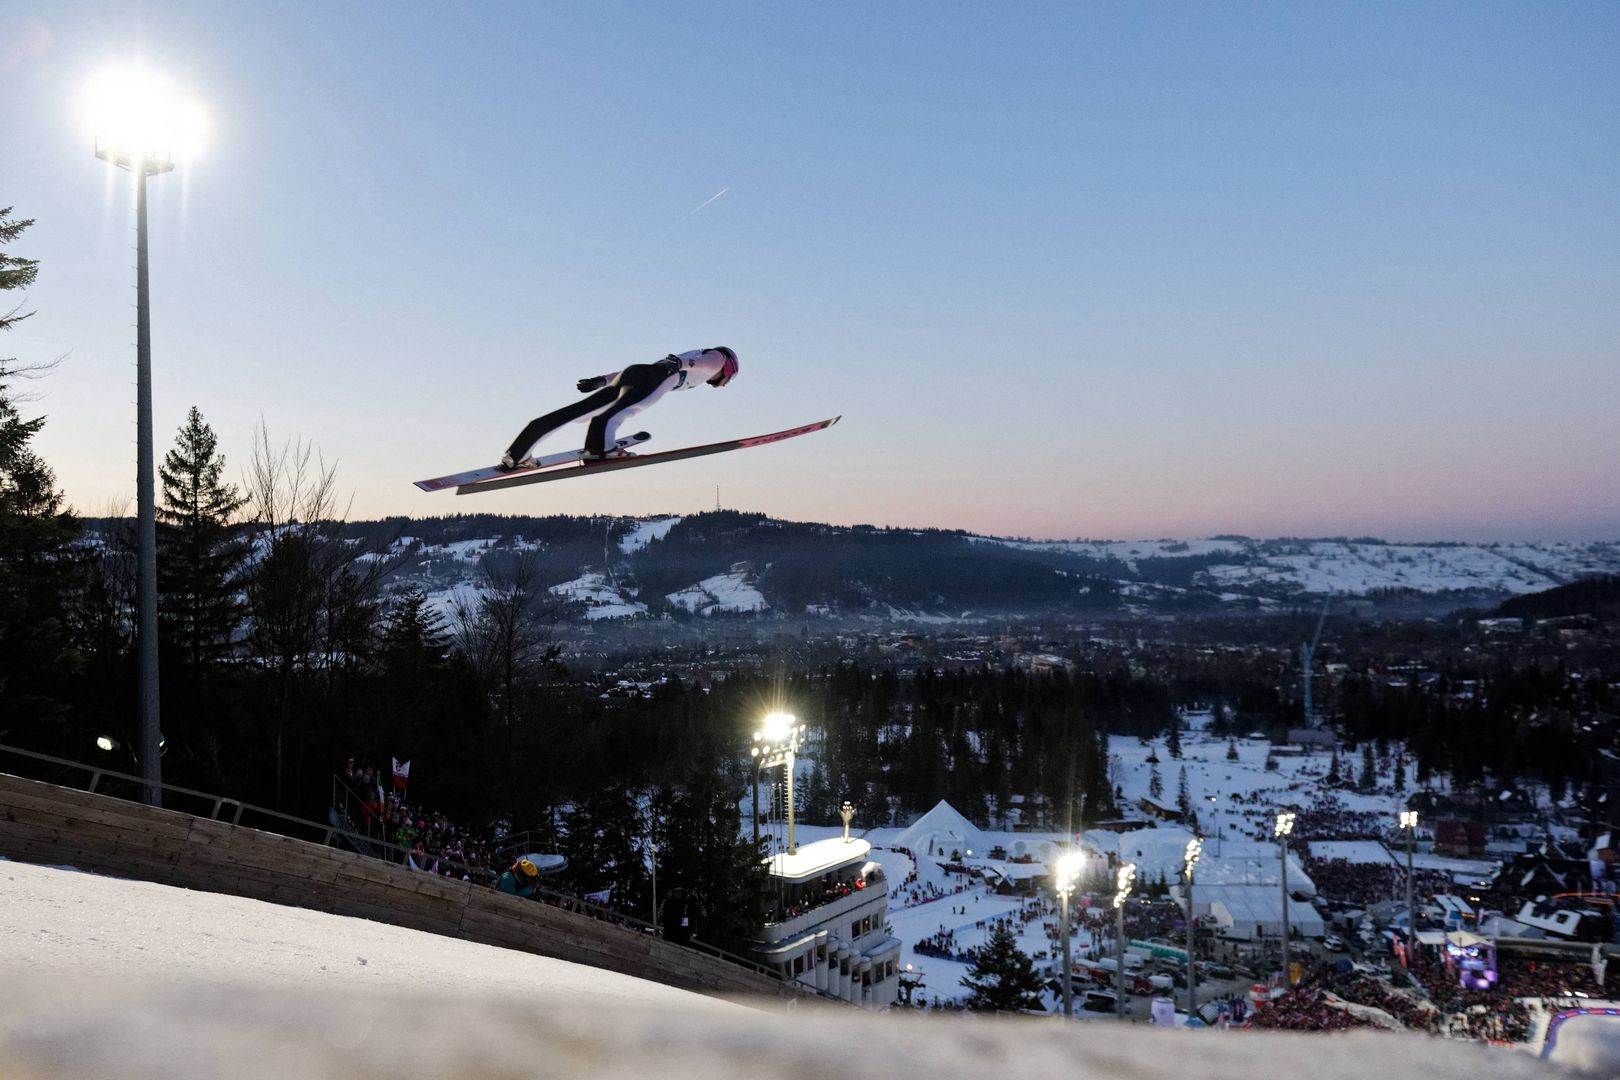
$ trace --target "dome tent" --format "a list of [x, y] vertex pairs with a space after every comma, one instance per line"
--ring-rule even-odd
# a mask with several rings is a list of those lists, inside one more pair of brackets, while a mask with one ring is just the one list
[[929, 857], [950, 859], [955, 852], [964, 857], [972, 850], [983, 854], [989, 847], [983, 833], [958, 811], [942, 799], [938, 804], [913, 823], [895, 840], [895, 844]]

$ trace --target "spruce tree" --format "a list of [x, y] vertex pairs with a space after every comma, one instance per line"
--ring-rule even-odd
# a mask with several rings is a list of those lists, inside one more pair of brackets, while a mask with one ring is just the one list
[[[80, 526], [64, 504], [51, 469], [31, 450], [30, 443], [45, 425], [43, 416], [24, 420], [10, 387], [16, 378], [38, 373], [42, 368], [0, 357], [0, 741], [26, 741], [49, 749], [67, 750], [53, 736], [40, 730], [42, 723], [54, 726], [64, 715], [69, 680], [82, 661], [69, 639], [64, 600], [74, 586], [77, 564], [71, 550]], [[37, 277], [37, 261], [7, 254], [3, 250], [34, 222], [12, 218], [11, 208], [0, 209], [0, 291], [25, 288]], [[29, 316], [13, 310], [0, 316], [0, 330], [8, 329]]]
[[1182, 749], [1181, 730], [1182, 726], [1180, 713], [1176, 712], [1172, 716], [1166, 741], [1167, 751], [1172, 758], [1179, 759], [1182, 755]]
[[569, 864], [568, 874], [583, 892], [609, 891], [608, 905], [644, 918], [650, 917], [647, 820], [636, 792], [621, 783], [578, 800], [564, 815], [565, 837], [561, 848]]
[[965, 1003], [969, 1011], [988, 1012], [1018, 1012], [1041, 1008], [1041, 980], [1030, 958], [1019, 949], [1013, 933], [1003, 924], [999, 924], [992, 930], [988, 943], [978, 952], [968, 974], [959, 981], [970, 992]]
[[1162, 797], [1163, 791], [1162, 781], [1157, 764], [1156, 762], [1151, 768], [1149, 786], [1149, 794], [1152, 799], [1158, 800]]
[[1228, 746], [1226, 753], [1226, 760], [1231, 761], [1239, 761], [1239, 754], [1235, 739], [1229, 739]]
[[658, 858], [660, 892], [681, 886], [702, 909], [695, 921], [695, 938], [741, 953], [756, 936], [763, 921], [762, 901], [767, 881], [765, 861], [751, 840], [741, 839], [739, 804], [740, 790], [733, 790], [725, 778], [719, 758], [704, 751], [694, 756], [682, 785], [664, 804], [664, 819], [649, 824], [663, 838]]
[[1188, 776], [1186, 767], [1182, 766], [1179, 771], [1177, 801], [1177, 808], [1185, 818], [1190, 818], [1192, 813]]
[[1362, 768], [1360, 779], [1360, 786], [1363, 791], [1372, 791], [1376, 786], [1377, 775], [1372, 743], [1363, 743]]
[[232, 636], [242, 617], [240, 569], [247, 549], [237, 534], [234, 518], [247, 502], [235, 486], [222, 480], [225, 458], [219, 453], [215, 434], [194, 405], [159, 469], [163, 492], [158, 512], [157, 562], [161, 625], [188, 665], [196, 672], [219, 660], [230, 651]]

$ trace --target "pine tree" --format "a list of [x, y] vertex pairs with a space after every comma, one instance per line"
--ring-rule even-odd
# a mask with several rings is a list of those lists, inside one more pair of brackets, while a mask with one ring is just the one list
[[706, 752], [693, 760], [682, 785], [664, 804], [663, 819], [650, 825], [663, 839], [659, 856], [659, 889], [682, 887], [702, 908], [696, 921], [695, 937], [733, 951], [744, 952], [750, 939], [756, 936], [763, 917], [761, 906], [767, 875], [762, 855], [750, 840], [740, 839], [739, 791], [730, 789], [718, 758]]
[[1163, 791], [1162, 780], [1156, 763], [1151, 767], [1149, 786], [1149, 794], [1152, 799], [1158, 800], [1162, 797]]
[[609, 905], [646, 917], [650, 912], [646, 817], [636, 792], [621, 784], [580, 799], [564, 816], [565, 837], [561, 851], [568, 860], [570, 877], [585, 891], [610, 890]]
[[[23, 419], [8, 385], [14, 378], [37, 374], [41, 369], [0, 357], [0, 741], [27, 741], [37, 746], [65, 750], [38, 730], [42, 723], [53, 724], [63, 717], [69, 679], [83, 661], [69, 640], [64, 600], [73, 587], [78, 567], [71, 550], [80, 525], [64, 504], [52, 471], [31, 449], [29, 443], [43, 429], [44, 418]], [[35, 280], [38, 262], [0, 252], [0, 291], [27, 287]], [[0, 209], [0, 250], [21, 235], [33, 221], [12, 219], [10, 207]], [[0, 330], [8, 329], [29, 316], [12, 311], [0, 316]]]
[[194, 672], [217, 661], [230, 651], [232, 635], [242, 619], [240, 568], [247, 552], [233, 521], [247, 501], [234, 485], [222, 481], [225, 459], [218, 451], [215, 433], [194, 405], [159, 469], [163, 492], [158, 512], [157, 562], [161, 625]]
[[1166, 743], [1167, 751], [1172, 758], [1177, 759], [1182, 757], [1181, 718], [1179, 711], [1172, 714], [1172, 718], [1169, 727]]
[[1406, 792], [1406, 766], [1404, 753], [1396, 756], [1394, 768], [1394, 791], [1398, 794]]
[[1235, 739], [1229, 739], [1228, 747], [1226, 753], [1226, 760], [1231, 761], [1239, 761], [1239, 754]]
[[1338, 749], [1336, 743], [1333, 747], [1328, 771], [1325, 778], [1325, 783], [1332, 788], [1338, 786], [1342, 780], [1342, 776]]
[[1192, 810], [1187, 770], [1184, 765], [1180, 768], [1178, 780], [1177, 807], [1184, 819], [1191, 817]]
[[1030, 958], [1019, 949], [1013, 934], [1005, 925], [998, 924], [992, 931], [988, 942], [978, 953], [968, 973], [959, 982], [970, 991], [965, 1003], [969, 1011], [988, 1012], [1018, 1012], [1041, 1008], [1041, 980]]
[[1372, 791], [1376, 786], [1376, 767], [1372, 743], [1364, 743], [1362, 749], [1362, 770], [1360, 778], [1360, 786], [1363, 791]]

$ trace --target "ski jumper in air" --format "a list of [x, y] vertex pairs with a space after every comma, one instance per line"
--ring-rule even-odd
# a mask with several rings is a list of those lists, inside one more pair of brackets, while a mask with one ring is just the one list
[[500, 461], [500, 467], [508, 471], [520, 468], [538, 441], [566, 423], [590, 420], [584, 446], [584, 461], [599, 460], [612, 456], [627, 456], [627, 451], [611, 449], [618, 440], [618, 428], [625, 419], [649, 407], [671, 390], [691, 389], [701, 381], [716, 387], [727, 385], [739, 369], [736, 352], [723, 346], [672, 354], [655, 363], [631, 365], [618, 372], [578, 380], [577, 389], [588, 397], [532, 420], [515, 439]]

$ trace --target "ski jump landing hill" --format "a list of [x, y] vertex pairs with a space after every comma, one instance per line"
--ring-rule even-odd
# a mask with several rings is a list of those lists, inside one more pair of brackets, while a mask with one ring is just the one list
[[0, 773], [0, 856], [23, 862], [61, 866], [351, 916], [583, 964], [702, 993], [789, 998], [803, 996], [793, 987], [759, 972], [593, 917], [338, 849], [230, 823]]

